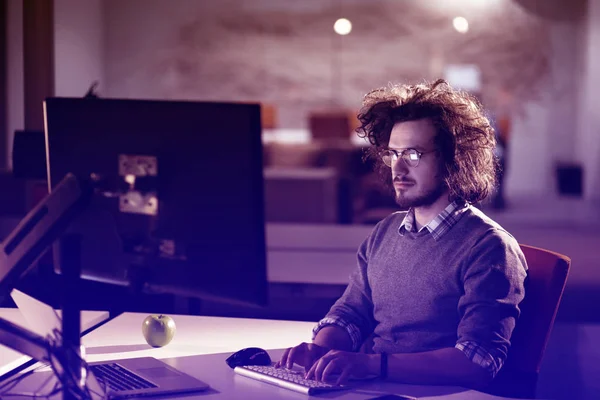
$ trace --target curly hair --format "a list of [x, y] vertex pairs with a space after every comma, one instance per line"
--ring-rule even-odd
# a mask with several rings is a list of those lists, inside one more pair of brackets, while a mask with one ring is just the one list
[[365, 95], [361, 109], [358, 114], [360, 125], [356, 130], [360, 138], [365, 138], [373, 145], [367, 152], [367, 157], [375, 157], [380, 171], [384, 170], [389, 177], [389, 167], [385, 167], [378, 155], [380, 151], [388, 146], [392, 128], [396, 123], [429, 118], [436, 129], [435, 145], [442, 156], [444, 178], [452, 200], [460, 199], [472, 204], [481, 201], [491, 194], [495, 186], [498, 161], [494, 154], [496, 142], [494, 130], [480, 103], [476, 97], [465, 92], [453, 89], [445, 80], [440, 79], [435, 82], [415, 85], [397, 85], [376, 89]]

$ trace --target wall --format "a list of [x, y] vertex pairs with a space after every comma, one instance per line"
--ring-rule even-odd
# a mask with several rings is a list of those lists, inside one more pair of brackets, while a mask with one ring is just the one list
[[[103, 82], [104, 74], [104, 28], [102, 0], [87, 0], [83, 2], [75, 0], [54, 0], [54, 94], [58, 96], [83, 96], [93, 81]], [[9, 100], [7, 104], [7, 167], [12, 169], [12, 146], [14, 131], [25, 128], [25, 115], [23, 33], [23, 2], [19, 0], [7, 1], [7, 96]]]
[[[311, 0], [301, 2], [264, 0], [257, 2], [205, 0], [201, 2], [188, 1], [132, 0], [127, 2], [109, 0], [104, 3], [106, 26], [106, 94], [111, 97], [125, 97], [218, 100], [259, 101], [276, 105], [281, 128], [306, 128], [306, 117], [311, 111], [331, 107], [359, 108], [362, 95], [371, 89], [392, 82], [412, 82], [440, 77], [444, 64], [476, 63], [482, 71], [484, 100], [493, 107], [499, 89], [507, 89], [514, 93], [511, 109], [514, 118], [507, 184], [508, 196], [544, 197], [555, 193], [554, 165], [556, 161], [572, 161], [575, 157], [576, 108], [578, 97], [575, 82], [582, 22], [575, 17], [556, 21], [535, 16], [510, 0], [482, 2], [463, 0], [450, 3], [436, 0], [432, 2], [362, 1], [326, 2]], [[353, 32], [345, 37], [335, 35], [332, 29], [333, 21], [342, 15], [353, 21]], [[451, 28], [452, 16], [462, 15], [469, 19], [471, 30], [464, 36]]]
[[[55, 96], [63, 96], [82, 97], [94, 81], [98, 81], [100, 85], [104, 82], [104, 26], [102, 0], [54, 0], [55, 70]], [[101, 90], [101, 85], [97, 88]]]
[[[311, 110], [340, 106], [357, 109], [362, 93], [391, 81], [412, 82], [439, 76], [445, 63], [475, 62], [481, 67], [486, 98], [492, 102], [499, 87], [509, 88], [517, 94], [507, 186], [508, 197], [544, 197], [555, 192], [554, 165], [556, 161], [583, 161], [586, 167], [587, 196], [600, 197], [598, 179], [600, 144], [594, 128], [599, 122], [594, 112], [596, 82], [593, 73], [600, 57], [593, 44], [600, 40], [593, 22], [588, 32], [577, 15], [558, 20], [538, 18], [509, 0], [480, 1], [458, 0], [450, 3], [439, 0], [429, 2], [377, 0], [373, 1], [350, 0], [336, 3], [308, 0], [303, 2], [266, 0], [247, 2], [240, 0], [175, 0], [168, 2], [160, 0], [93, 0], [84, 4], [75, 0], [55, 0], [55, 84], [57, 96], [82, 96], [94, 80], [100, 80], [100, 94], [111, 97], [168, 98], [215, 100], [260, 101], [277, 105], [279, 125], [283, 128], [306, 128], [306, 116]], [[8, 115], [9, 149], [13, 130], [23, 128], [22, 1], [9, 1], [8, 36]], [[347, 37], [336, 36], [331, 29], [332, 22], [342, 14], [354, 21], [354, 31]], [[471, 31], [462, 36], [450, 28], [451, 17], [460, 14], [470, 19]], [[590, 2], [589, 22], [598, 20], [597, 2]]]
[[[306, 127], [306, 113], [320, 107], [336, 105], [355, 108], [366, 91], [393, 81], [413, 82], [440, 77], [444, 63], [477, 63], [483, 72], [485, 94], [489, 101], [499, 86], [516, 92], [520, 101], [528, 101], [546, 92], [544, 77], [548, 78], [551, 55], [550, 24], [529, 14], [509, 0], [498, 0], [485, 7], [443, 7], [444, 2], [389, 1], [341, 1], [338, 8], [331, 2], [308, 0], [300, 8], [289, 1], [279, 2], [269, 1], [255, 2], [206, 0], [202, 2], [177, 1], [167, 3], [155, 0], [143, 1], [110, 1], [106, 2], [107, 40], [107, 89], [110, 96], [178, 97], [210, 99], [257, 99], [278, 104], [282, 128]], [[346, 37], [337, 36], [332, 29], [333, 20], [344, 15], [354, 22], [353, 32]], [[469, 35], [461, 35], [451, 28], [451, 18], [461, 14], [470, 19], [472, 27]], [[465, 0], [453, 3], [470, 3]]]
[[14, 131], [20, 129], [24, 129], [24, 103], [23, 40], [23, 6], [22, 1], [7, 1], [7, 99], [7, 150], [7, 163], [6, 167], [12, 168], [12, 146]]
[[598, 73], [600, 69], [600, 2], [596, 0], [590, 0], [587, 15], [587, 31], [584, 42], [584, 63], [580, 82], [581, 88], [581, 105], [579, 115], [579, 137], [577, 149], [577, 160], [581, 161], [585, 169], [586, 197], [592, 201], [600, 202], [600, 114], [597, 109], [600, 99], [600, 95], [597, 88], [600, 87], [600, 77]]

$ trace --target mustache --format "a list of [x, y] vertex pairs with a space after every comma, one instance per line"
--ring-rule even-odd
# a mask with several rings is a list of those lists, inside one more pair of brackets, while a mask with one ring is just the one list
[[404, 177], [400, 177], [396, 176], [398, 177], [393, 178], [393, 183], [416, 183], [412, 180], [408, 179]]

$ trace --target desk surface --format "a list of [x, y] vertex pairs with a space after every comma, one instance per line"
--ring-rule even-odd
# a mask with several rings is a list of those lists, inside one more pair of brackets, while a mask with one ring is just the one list
[[[87, 359], [91, 362], [104, 360], [150, 356], [161, 359], [172, 366], [208, 383], [211, 387], [210, 391], [193, 396], [181, 397], [187, 399], [241, 399], [247, 400], [262, 399], [308, 399], [306, 396], [237, 375], [225, 364], [225, 359], [233, 352], [245, 347], [257, 346], [268, 349], [273, 360], [277, 359], [283, 349], [311, 339], [312, 322], [258, 320], [234, 318], [188, 316], [177, 315], [173, 316], [177, 329], [174, 339], [170, 344], [162, 348], [152, 348], [146, 344], [141, 332], [141, 326], [146, 314], [126, 313], [87, 335], [83, 340], [87, 350]], [[314, 398], [335, 398], [352, 400], [367, 399], [384, 394], [395, 393], [412, 395], [419, 397], [441, 399], [497, 399], [499, 398], [474, 391], [453, 387], [437, 387], [394, 384], [374, 381], [360, 385], [357, 389], [316, 396]], [[23, 390], [35, 388], [38, 383], [47, 377], [46, 373], [36, 373], [16, 388]], [[0, 310], [0, 315], [4, 315], [6, 310]]]

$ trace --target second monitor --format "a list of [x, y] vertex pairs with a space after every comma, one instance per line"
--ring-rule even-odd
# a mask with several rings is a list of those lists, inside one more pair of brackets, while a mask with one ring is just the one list
[[139, 285], [147, 291], [169, 292], [201, 298], [265, 305], [267, 294], [260, 106], [255, 104], [101, 99], [49, 98], [44, 105], [49, 190], [69, 172], [93, 180], [97, 188], [91, 206], [72, 226], [68, 232], [81, 236], [81, 265], [84, 278], [124, 285]]

